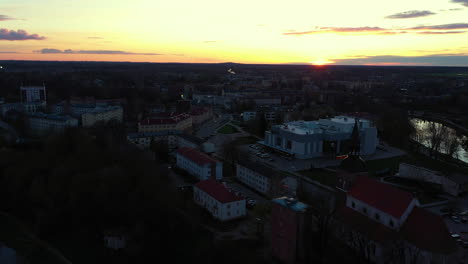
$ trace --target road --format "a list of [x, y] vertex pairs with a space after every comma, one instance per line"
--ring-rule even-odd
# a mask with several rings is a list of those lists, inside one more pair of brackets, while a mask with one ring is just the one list
[[196, 133], [195, 133], [197, 137], [204, 138], [208, 137], [216, 132], [217, 129], [225, 124], [231, 120], [232, 116], [229, 114], [221, 114], [219, 118], [215, 118], [203, 124]]

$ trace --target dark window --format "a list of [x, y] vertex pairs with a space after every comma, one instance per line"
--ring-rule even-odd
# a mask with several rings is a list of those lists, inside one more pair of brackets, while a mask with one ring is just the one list
[[375, 219], [379, 221], [380, 221], [380, 216], [377, 212], [375, 215]]
[[287, 142], [287, 146], [286, 147], [287, 149], [291, 149], [292, 147], [292, 143], [289, 139]]
[[392, 220], [390, 220], [389, 224], [392, 228], [394, 225], [394, 224]]
[[351, 205], [352, 205], [352, 208], [355, 208], [355, 203], [353, 201]]
[[367, 213], [367, 208], [365, 207], [363, 207], [362, 210], [366, 215]]
[[282, 144], [282, 139], [280, 137], [276, 137], [276, 144], [277, 146], [281, 146]]

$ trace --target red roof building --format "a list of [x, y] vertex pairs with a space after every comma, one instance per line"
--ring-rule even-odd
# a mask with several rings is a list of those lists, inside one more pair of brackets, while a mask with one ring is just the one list
[[201, 181], [194, 186], [194, 202], [203, 207], [209, 211], [213, 217], [219, 220], [224, 221], [230, 220], [242, 217], [246, 215], [246, 200], [229, 191], [224, 185], [213, 179], [210, 179]]
[[176, 151], [177, 165], [179, 168], [183, 169], [200, 180], [206, 180], [211, 178], [218, 179], [218, 180], [222, 178], [222, 163], [201, 152], [196, 149], [188, 147], [182, 147]]
[[192, 117], [185, 113], [159, 113], [159, 115], [146, 118], [142, 120], [138, 123], [138, 132], [154, 132], [166, 130], [173, 130], [186, 131], [192, 128]]

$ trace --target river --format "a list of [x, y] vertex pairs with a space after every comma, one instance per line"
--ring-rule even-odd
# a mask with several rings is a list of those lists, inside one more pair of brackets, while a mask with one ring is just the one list
[[[457, 134], [455, 130], [442, 124], [437, 122], [429, 121], [417, 118], [411, 118], [410, 120], [414, 126], [416, 130], [416, 135], [412, 137], [416, 141], [427, 147], [431, 146], [429, 127], [432, 124], [439, 128], [443, 128], [446, 129], [448, 134], [455, 135], [458, 142], [455, 153], [454, 152], [453, 157], [462, 161], [468, 164], [468, 151], [463, 148], [461, 143], [468, 138], [463, 135]], [[447, 154], [448, 152], [446, 148], [442, 142], [439, 152]]]

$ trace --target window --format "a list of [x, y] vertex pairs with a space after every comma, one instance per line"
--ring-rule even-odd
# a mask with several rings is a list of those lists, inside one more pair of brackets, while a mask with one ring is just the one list
[[367, 214], [367, 208], [365, 207], [362, 208], [363, 213]]
[[352, 208], [355, 208], [355, 203], [354, 200], [351, 204]]
[[287, 149], [291, 149], [292, 147], [292, 143], [289, 139], [287, 142], [287, 146], [286, 147]]
[[375, 219], [379, 221], [380, 221], [380, 215], [377, 213], [375, 213]]
[[389, 224], [392, 228], [394, 225], [394, 224], [392, 220], [390, 220]]

